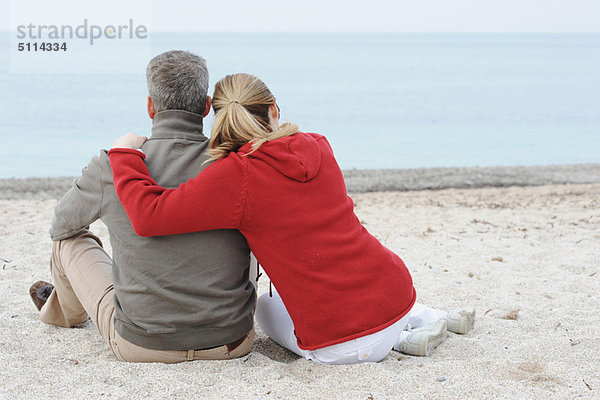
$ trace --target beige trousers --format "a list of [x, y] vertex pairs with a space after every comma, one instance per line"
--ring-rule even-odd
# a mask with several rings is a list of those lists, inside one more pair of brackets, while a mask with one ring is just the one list
[[253, 328], [238, 346], [232, 349], [226, 345], [210, 349], [196, 350], [167, 351], [147, 349], [136, 345], [122, 338], [115, 329], [113, 316], [114, 312], [113, 296], [114, 290], [111, 278], [112, 260], [102, 247], [100, 239], [90, 232], [85, 232], [71, 238], [54, 242], [50, 264], [51, 271], [55, 287], [48, 300], [41, 310], [40, 319], [47, 324], [69, 327], [85, 322], [89, 316], [118, 360], [132, 362], [152, 362], [175, 363], [184, 361], [199, 360], [231, 359], [243, 356], [250, 351], [254, 341], [255, 333]]

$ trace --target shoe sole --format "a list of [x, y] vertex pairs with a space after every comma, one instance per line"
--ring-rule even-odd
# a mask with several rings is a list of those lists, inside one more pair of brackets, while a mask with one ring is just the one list
[[447, 333], [446, 324], [441, 323], [436, 326], [436, 330], [431, 332], [429, 335], [423, 337], [423, 338], [420, 342], [418, 347], [420, 355], [425, 356], [429, 356], [433, 351], [436, 348], [447, 338]]
[[465, 312], [461, 313], [461, 319], [460, 317], [458, 328], [456, 333], [462, 334], [466, 334], [474, 328], [475, 318], [475, 310], [472, 311], [474, 312]]
[[45, 286], [49, 286], [53, 288], [55, 287], [50, 283], [45, 281], [37, 281], [30, 287], [29, 292], [31, 298], [38, 311], [41, 311], [42, 306], [43, 307], [47, 300], [42, 299], [38, 295], [39, 290]]

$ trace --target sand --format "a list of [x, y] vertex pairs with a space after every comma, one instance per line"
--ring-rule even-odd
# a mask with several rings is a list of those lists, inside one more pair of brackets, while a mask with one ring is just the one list
[[[600, 183], [600, 164], [574, 164], [570, 165], [473, 167], [396, 169], [348, 170], [343, 171], [348, 191], [352, 193], [359, 193], [381, 191], [406, 191], [453, 188], [509, 187], [514, 186], [536, 186], [552, 184], [569, 184]], [[34, 195], [38, 198], [60, 198], [72, 183], [74, 177], [62, 177], [60, 178], [36, 178], [0, 179], [0, 199], [16, 199], [27, 198]]]
[[[0, 202], [0, 399], [69, 398], [159, 399], [163, 398], [250, 399], [388, 399], [418, 398], [439, 399], [527, 399], [600, 398], [600, 297], [600, 183], [390, 192], [353, 193], [357, 214], [367, 229], [403, 258], [412, 273], [420, 303], [444, 309], [473, 304], [478, 314], [474, 331], [464, 336], [452, 334], [429, 358], [411, 357], [393, 351], [383, 362], [348, 366], [321, 366], [305, 360], [277, 346], [257, 327], [257, 339], [251, 354], [234, 361], [198, 361], [174, 365], [121, 363], [116, 361], [90, 321], [75, 330], [43, 325], [28, 295], [29, 286], [38, 279], [51, 279], [48, 267], [51, 241], [47, 233], [59, 190], [52, 182], [44, 189], [28, 189], [26, 184], [3, 180], [4, 187], [13, 188]], [[107, 229], [99, 222], [91, 227], [108, 244]], [[268, 280], [264, 275], [259, 284], [260, 294], [268, 290]]]

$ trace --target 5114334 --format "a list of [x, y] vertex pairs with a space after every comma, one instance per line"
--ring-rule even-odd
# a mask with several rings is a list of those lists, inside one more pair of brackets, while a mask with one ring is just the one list
[[26, 42], [24, 43], [22, 42], [18, 44], [17, 50], [20, 52], [27, 52], [50, 51], [56, 51], [54, 52], [63, 51], [67, 51], [67, 43], [65, 42], [59, 43], [61, 42]]

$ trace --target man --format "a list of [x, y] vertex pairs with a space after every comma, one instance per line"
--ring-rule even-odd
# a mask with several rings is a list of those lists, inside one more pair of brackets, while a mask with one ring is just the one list
[[[136, 236], [114, 190], [111, 167], [105, 150], [98, 157], [94, 157], [57, 206], [50, 233], [54, 242], [50, 264], [54, 285], [40, 281], [31, 286], [30, 294], [41, 314], [39, 319], [48, 324], [69, 327], [82, 323], [90, 317], [117, 358], [122, 361], [171, 363], [199, 359], [226, 359], [238, 357], [248, 353], [254, 341], [253, 314], [256, 301], [255, 289], [249, 278], [249, 248], [243, 236], [234, 229], [150, 238]], [[158, 183], [167, 187], [175, 187], [195, 176], [206, 166], [208, 141], [203, 134], [203, 118], [210, 111], [211, 99], [207, 96], [208, 74], [204, 59], [189, 52], [169, 51], [151, 59], [146, 71], [149, 94], [147, 101], [148, 114], [153, 121], [151, 138], [142, 146], [149, 170]], [[113, 253], [112, 258], [103, 250], [101, 241], [87, 228], [98, 218], [108, 227]]]

